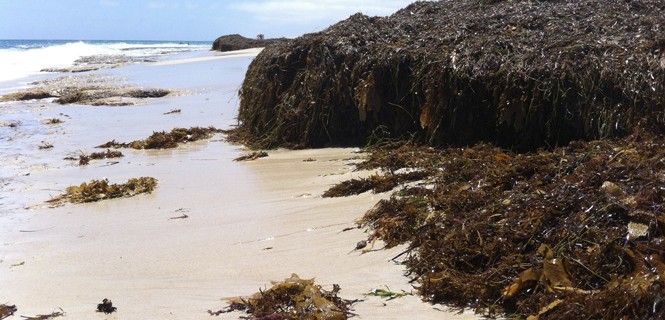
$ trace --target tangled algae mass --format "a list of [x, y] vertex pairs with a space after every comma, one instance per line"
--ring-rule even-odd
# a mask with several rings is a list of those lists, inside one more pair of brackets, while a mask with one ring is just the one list
[[483, 141], [518, 150], [561, 145], [576, 139], [589, 139], [627, 135], [635, 125], [644, 125], [644, 120], [661, 127], [665, 124], [663, 109], [665, 105], [665, 3], [658, 0], [620, 0], [494, 1], [463, 0], [459, 1], [417, 2], [388, 17], [369, 17], [357, 14], [323, 31], [276, 43], [266, 48], [251, 64], [242, 87], [239, 114], [240, 126], [231, 137], [259, 148], [277, 147], [315, 147], [335, 145], [358, 145], [379, 134], [394, 138], [414, 136], [434, 146], [463, 145]]
[[384, 192], [409, 183], [366, 213], [360, 223], [370, 231], [369, 241], [381, 240], [389, 247], [405, 244], [409, 248], [398, 256], [421, 295], [428, 301], [464, 308], [470, 307], [485, 315], [537, 319], [665, 319], [665, 249], [665, 137], [665, 2], [654, 0], [614, 0], [494, 1], [464, 0], [456, 1], [417, 2], [388, 17], [367, 17], [359, 13], [325, 30], [268, 46], [251, 64], [241, 90], [239, 125], [228, 137], [256, 148], [372, 145], [368, 158], [359, 169], [383, 169], [380, 175], [344, 182], [326, 191], [325, 196], [346, 196], [367, 191]]

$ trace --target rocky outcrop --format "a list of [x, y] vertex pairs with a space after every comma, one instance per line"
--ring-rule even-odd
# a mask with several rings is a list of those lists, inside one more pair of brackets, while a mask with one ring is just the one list
[[369, 17], [358, 14], [323, 31], [273, 45], [265, 49], [251, 64], [242, 88], [239, 115], [240, 126], [231, 137], [255, 147], [313, 147], [359, 145], [373, 139], [409, 137], [437, 146], [469, 144], [482, 141], [521, 150], [565, 144], [571, 140], [621, 136], [646, 122], [660, 130], [665, 127], [665, 32], [665, 3], [652, 0], [624, 0], [496, 1], [461, 0], [457, 1], [417, 2], [389, 17]]
[[213, 43], [212, 50], [220, 51], [224, 52], [254, 48], [260, 48], [268, 46], [277, 42], [285, 40], [284, 38], [276, 39], [252, 39], [244, 37], [238, 34], [231, 35], [222, 36], [216, 39]]

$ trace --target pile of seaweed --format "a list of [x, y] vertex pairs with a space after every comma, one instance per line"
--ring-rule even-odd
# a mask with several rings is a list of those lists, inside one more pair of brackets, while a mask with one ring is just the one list
[[225, 35], [218, 38], [213, 42], [212, 50], [220, 51], [224, 52], [229, 51], [241, 50], [245, 49], [266, 47], [275, 43], [286, 40], [285, 38], [269, 39], [253, 39], [244, 37], [238, 34], [234, 34], [230, 35]]
[[626, 136], [634, 126], [651, 125], [661, 128], [665, 125], [665, 19], [665, 2], [657, 0], [608, 0], [509, 1], [450, 0], [415, 3], [389, 17], [369, 17], [357, 14], [323, 31], [268, 46], [251, 64], [242, 87], [238, 127], [230, 138], [258, 148], [285, 147], [317, 147], [335, 145], [360, 145], [375, 137], [413, 137], [432, 146], [467, 145], [483, 141], [517, 150], [531, 150], [542, 146], [553, 147], [573, 140]]
[[121, 143], [113, 140], [101, 145], [97, 146], [97, 148], [122, 148], [145, 149], [165, 149], [176, 148], [181, 143], [193, 142], [200, 140], [208, 139], [216, 133], [221, 132], [221, 130], [213, 127], [192, 127], [190, 128], [174, 128], [169, 132], [163, 131], [159, 132], [155, 132], [147, 138], [143, 140], [138, 140], [126, 143]]
[[87, 203], [110, 199], [126, 197], [132, 197], [144, 193], [150, 193], [157, 187], [157, 179], [150, 177], [142, 177], [138, 178], [131, 178], [126, 183], [120, 184], [110, 184], [108, 180], [93, 180], [89, 182], [85, 182], [77, 186], [71, 186], [66, 189], [64, 194], [51, 199], [46, 202], [56, 205], [61, 205], [67, 202], [74, 203]]
[[270, 289], [260, 291], [249, 298], [237, 298], [231, 299], [227, 308], [219, 311], [207, 311], [212, 315], [216, 316], [233, 311], [243, 311], [250, 315], [250, 319], [277, 320], [345, 320], [353, 315], [350, 308], [354, 301], [342, 299], [338, 295], [340, 289], [338, 285], [334, 285], [332, 291], [323, 290], [320, 286], [315, 284], [314, 280], [301, 279], [295, 273], [291, 277], [281, 282], [274, 282]]
[[420, 294], [429, 302], [473, 309], [490, 316], [513, 314], [543, 319], [665, 319], [665, 177], [665, 136], [642, 132], [617, 140], [608, 139], [585, 142], [571, 142], [568, 146], [519, 154], [486, 144], [463, 148], [435, 149], [410, 142], [388, 143], [373, 149], [366, 161], [358, 166], [362, 169], [383, 169], [387, 175], [403, 168], [430, 173], [421, 183], [402, 188], [367, 212], [359, 223], [370, 230], [369, 242], [381, 239], [388, 248], [407, 243], [409, 248], [398, 256], [405, 265]]

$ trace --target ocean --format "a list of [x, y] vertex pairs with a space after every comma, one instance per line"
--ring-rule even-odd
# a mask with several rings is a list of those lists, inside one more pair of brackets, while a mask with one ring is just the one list
[[0, 40], [0, 82], [20, 79], [34, 75], [47, 68], [62, 68], [71, 67], [79, 58], [94, 56], [123, 56], [134, 59], [153, 59], [170, 54], [194, 51], [206, 50], [211, 47], [212, 42], [191, 41], [138, 41], [80, 40]]

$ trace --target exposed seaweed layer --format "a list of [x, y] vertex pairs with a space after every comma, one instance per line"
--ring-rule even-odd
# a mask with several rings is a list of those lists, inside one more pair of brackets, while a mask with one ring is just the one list
[[375, 193], [380, 193], [390, 191], [399, 185], [403, 183], [415, 181], [423, 179], [429, 176], [430, 173], [423, 171], [416, 171], [412, 172], [395, 174], [391, 173], [383, 175], [373, 175], [368, 178], [353, 179], [337, 184], [324, 192], [323, 197], [341, 197], [360, 194], [371, 190]]
[[131, 178], [125, 184], [109, 184], [109, 180], [93, 180], [89, 182], [85, 182], [78, 186], [72, 186], [67, 188], [63, 194], [48, 201], [48, 203], [59, 205], [67, 202], [74, 203], [85, 203], [117, 198], [128, 197], [132, 197], [144, 193], [151, 193], [157, 185], [157, 179], [151, 177]]
[[26, 90], [8, 94], [0, 97], [0, 101], [4, 102], [11, 101], [17, 101], [36, 100], [49, 98], [56, 97], [52, 93], [42, 89], [36, 89], [34, 90]]
[[251, 161], [256, 160], [260, 158], [269, 157], [268, 153], [261, 151], [259, 152], [253, 152], [249, 154], [243, 155], [234, 159], [234, 161], [240, 162], [243, 161]]
[[363, 217], [361, 224], [370, 230], [370, 242], [381, 238], [388, 248], [409, 243], [408, 250], [402, 254], [410, 277], [416, 282], [419, 293], [430, 302], [471, 308], [488, 315], [515, 314], [519, 316], [539, 315], [539, 319], [665, 319], [665, 306], [662, 302], [665, 292], [665, 265], [663, 245], [665, 238], [665, 136], [637, 133], [623, 139], [577, 142], [552, 150], [520, 154], [483, 144], [467, 148], [432, 149], [411, 144], [393, 145], [373, 150], [371, 156], [359, 167], [395, 170], [401, 167], [418, 168], [432, 174], [426, 185], [413, 186], [395, 193], [391, 199], [381, 201]]
[[208, 139], [216, 133], [221, 132], [221, 130], [213, 127], [209, 127], [205, 128], [201, 127], [193, 127], [189, 128], [175, 128], [168, 132], [164, 131], [158, 132], [153, 132], [153, 134], [144, 140], [138, 140], [127, 143], [120, 143], [113, 140], [101, 145], [97, 146], [97, 148], [122, 148], [145, 149], [165, 149], [176, 148], [178, 144], [192, 142], [200, 140]]
[[275, 282], [271, 288], [259, 292], [248, 298], [237, 298], [231, 299], [227, 308], [216, 312], [208, 311], [212, 316], [235, 311], [243, 311], [250, 315], [250, 319], [279, 320], [341, 320], [348, 319], [352, 314], [350, 308], [354, 301], [346, 300], [338, 297], [340, 287], [335, 284], [332, 291], [324, 290], [312, 280], [301, 279], [295, 274], [282, 282]]
[[151, 98], [159, 98], [171, 94], [171, 91], [163, 89], [141, 88], [125, 85], [118, 84], [119, 80], [109, 77], [89, 75], [88, 76], [72, 77], [61, 77], [32, 83], [33, 87], [5, 95], [0, 97], [0, 101], [14, 101], [33, 100], [49, 98], [57, 98], [53, 101], [60, 104], [82, 104], [96, 106], [126, 106], [136, 104], [140, 99]]
[[253, 39], [244, 37], [238, 34], [234, 34], [232, 35], [228, 35], [222, 36], [216, 39], [213, 43], [212, 50], [220, 51], [224, 52], [229, 51], [241, 50], [245, 49], [266, 47], [277, 42], [286, 40], [285, 38], [273, 39]]
[[623, 136], [646, 117], [659, 129], [665, 127], [665, 21], [665, 2], [654, 0], [624, 0], [492, 1], [463, 0], [415, 3], [388, 18], [370, 17], [358, 14], [321, 32], [278, 43], [265, 49], [251, 64], [242, 87], [239, 114], [240, 127], [232, 135], [233, 140], [246, 142], [257, 148], [286, 147], [317, 147], [333, 145], [361, 145], [377, 135], [395, 138], [414, 135], [421, 141], [434, 146], [465, 145], [482, 141], [519, 150], [530, 150], [542, 146], [554, 147], [576, 139]]

